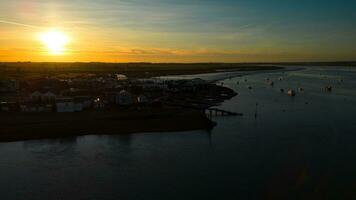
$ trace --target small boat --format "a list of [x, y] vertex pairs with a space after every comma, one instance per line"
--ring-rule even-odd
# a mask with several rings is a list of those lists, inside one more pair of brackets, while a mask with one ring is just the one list
[[274, 82], [272, 81], [268, 83], [270, 84], [269, 85], [273, 87], [274, 86]]
[[288, 95], [294, 97], [296, 94], [297, 93], [293, 90], [289, 90], [288, 93]]
[[301, 87], [299, 88], [298, 89], [299, 92], [303, 92], [304, 90], [305, 89]]
[[248, 89], [251, 90], [252, 90], [252, 86], [248, 86]]
[[284, 89], [283, 88], [279, 90], [281, 91], [279, 92], [284, 93]]

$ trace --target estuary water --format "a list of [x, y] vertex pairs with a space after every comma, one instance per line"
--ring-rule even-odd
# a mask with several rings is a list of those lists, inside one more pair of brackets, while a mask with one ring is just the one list
[[[213, 117], [218, 124], [211, 132], [199, 131], [164, 133], [144, 133], [128, 135], [90, 136], [52, 140], [41, 140], [0, 143], [0, 199], [167, 199], [355, 199], [356, 191], [356, 69], [344, 67], [306, 67], [304, 70], [253, 74], [223, 80], [218, 83], [232, 88], [240, 94], [218, 107], [224, 109], [244, 113], [244, 117]], [[290, 97], [285, 93], [290, 89], [294, 89], [297, 93], [295, 97]], [[332, 86], [332, 92], [327, 92], [323, 89], [328, 85]], [[272, 88], [267, 79], [275, 83]]]

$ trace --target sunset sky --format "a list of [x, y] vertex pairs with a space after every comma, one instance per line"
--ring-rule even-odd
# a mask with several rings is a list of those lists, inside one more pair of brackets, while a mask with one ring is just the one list
[[[135, 62], [263, 62], [286, 61], [315, 61], [356, 60], [356, 0], [219, 0], [0, 0], [0, 61], [68, 61]], [[43, 41], [43, 35], [54, 30], [68, 38], [62, 52], [57, 54], [50, 51], [47, 43]]]

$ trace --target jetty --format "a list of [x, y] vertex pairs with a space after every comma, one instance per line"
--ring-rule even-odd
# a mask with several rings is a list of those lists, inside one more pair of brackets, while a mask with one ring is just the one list
[[209, 116], [207, 117], [220, 116], [243, 116], [243, 113], [240, 113], [228, 111], [222, 109], [214, 108], [207, 108], [206, 110], [205, 108], [205, 113]]

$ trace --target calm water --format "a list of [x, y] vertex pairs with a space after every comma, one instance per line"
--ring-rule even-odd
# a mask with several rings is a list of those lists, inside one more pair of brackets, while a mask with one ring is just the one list
[[[225, 80], [224, 83], [240, 93], [237, 97], [224, 103], [221, 107], [230, 110], [245, 113], [244, 117], [213, 118], [219, 125], [210, 133], [199, 131], [186, 132], [137, 134], [126, 136], [87, 136], [69, 139], [16, 142], [0, 144], [0, 199], [161, 199], [275, 199], [279, 197], [286, 199], [352, 199], [356, 197], [356, 71], [348, 68], [309, 68], [302, 71], [257, 74]], [[306, 90], [293, 98], [279, 92], [281, 88], [287, 89], [302, 87]], [[322, 88], [329, 84], [333, 85], [333, 93], [322, 92]], [[269, 78], [275, 82], [274, 88], [268, 85], [265, 78]], [[257, 118], [253, 117], [257, 109]], [[252, 91], [246, 88], [252, 86]], [[283, 77], [282, 82], [277, 79]]]

